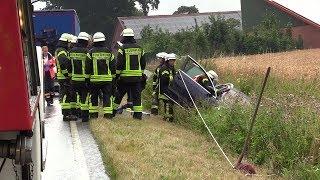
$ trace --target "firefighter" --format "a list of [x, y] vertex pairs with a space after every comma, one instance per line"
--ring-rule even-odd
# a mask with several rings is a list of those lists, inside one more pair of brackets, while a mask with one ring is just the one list
[[160, 69], [163, 65], [165, 62], [165, 58], [167, 54], [168, 53], [163, 52], [156, 54], [157, 59], [161, 62], [160, 63], [156, 68], [154, 73], [153, 74], [153, 97], [151, 110], [151, 114], [156, 115], [158, 115], [159, 105], [159, 97], [158, 99], [159, 91], [158, 93], [159, 87], [159, 73]]
[[100, 32], [96, 32], [93, 37], [93, 47], [90, 51], [90, 56], [92, 60], [90, 63], [90, 70], [91, 74], [90, 78], [91, 98], [91, 102], [89, 108], [90, 118], [98, 118], [98, 97], [101, 91], [103, 95], [103, 107], [104, 117], [108, 119], [112, 119], [113, 115], [113, 111], [112, 104], [113, 103], [112, 90], [113, 86], [112, 83], [116, 73], [115, 62], [114, 56], [111, 52], [106, 46], [106, 39], [104, 34]]
[[116, 72], [117, 74], [116, 79], [118, 86], [118, 88], [114, 103], [114, 115], [116, 112], [116, 110], [119, 106], [123, 98], [126, 93], [131, 95], [132, 100], [133, 104], [133, 118], [141, 120], [142, 118], [142, 110], [143, 110], [141, 101], [141, 97], [143, 74], [145, 69], [146, 63], [144, 54], [144, 50], [137, 44], [134, 38], [134, 34], [133, 30], [128, 28], [123, 30], [122, 34], [123, 38], [123, 45], [118, 51], [117, 62], [116, 66], [117, 70]]
[[78, 39], [76, 45], [70, 51], [70, 58], [72, 63], [71, 70], [71, 79], [72, 85], [75, 91], [79, 96], [80, 102], [81, 115], [80, 118], [81, 118], [83, 122], [85, 122], [89, 120], [89, 91], [90, 73], [89, 69], [91, 60], [87, 48], [90, 35], [85, 32], [80, 32], [77, 39]]
[[68, 72], [68, 70], [71, 64], [70, 64], [68, 48], [69, 42], [69, 35], [65, 33], [64, 32], [61, 36], [57, 45], [57, 48], [55, 52], [57, 71], [57, 77], [60, 87], [60, 93], [59, 91], [60, 99], [60, 104], [62, 109], [63, 119], [64, 121], [69, 120], [70, 120], [71, 116], [71, 109], [70, 100], [72, 91], [70, 88], [70, 78]]
[[[81, 116], [81, 108], [80, 97], [78, 93], [74, 92], [74, 97], [72, 98], [72, 102], [70, 102], [71, 107], [73, 114], [80, 118]], [[70, 34], [70, 46], [69, 44], [70, 50], [74, 47], [75, 47], [75, 46], [77, 42], [77, 36]], [[71, 70], [70, 72], [70, 77], [71, 75]]]
[[[128, 94], [127, 92], [127, 103], [117, 108], [117, 112], [118, 114], [122, 114], [123, 110], [130, 109], [132, 112], [133, 108], [133, 103], [131, 93], [130, 91]], [[119, 41], [117, 42], [118, 48], [122, 48], [124, 39], [123, 38], [121, 42]], [[115, 88], [116, 90], [119, 89], [118, 84], [115, 84]]]
[[216, 72], [212, 70], [208, 71], [207, 73], [209, 77], [212, 81], [214, 86], [216, 86], [218, 83], [218, 76]]
[[[213, 94], [215, 91], [214, 87], [213, 88], [210, 81], [205, 74], [202, 75], [197, 76], [193, 79], [197, 82], [203, 87], [211, 93]], [[211, 70], [207, 72], [208, 77], [210, 78], [213, 83], [213, 87], [214, 86], [216, 86], [218, 82], [218, 76], [215, 71]]]
[[[81, 112], [79, 100], [79, 96], [74, 90], [70, 81], [70, 85], [71, 95], [70, 102], [72, 118], [76, 120], [79, 116], [80, 117]], [[69, 51], [74, 47], [77, 42], [77, 36], [71, 35], [73, 34], [68, 34], [68, 39], [69, 43], [68, 50]], [[70, 78], [71, 76], [71, 61], [70, 59], [69, 74]]]
[[167, 93], [168, 89], [168, 87], [173, 79], [174, 76], [176, 72], [174, 67], [176, 59], [176, 55], [172, 53], [171, 54], [167, 54], [165, 61], [165, 62], [159, 71], [159, 99], [163, 100], [164, 104], [165, 115], [164, 116], [164, 120], [172, 122], [173, 120], [173, 102], [167, 98], [164, 94]]

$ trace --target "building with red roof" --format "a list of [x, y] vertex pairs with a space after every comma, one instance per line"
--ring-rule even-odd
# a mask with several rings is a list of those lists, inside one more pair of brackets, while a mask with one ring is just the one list
[[[271, 13], [276, 15], [279, 20], [282, 27], [292, 26], [292, 33], [293, 37], [297, 39], [300, 36], [303, 40], [304, 48], [320, 48], [320, 13], [317, 13], [320, 3], [314, 0], [301, 1], [293, 0], [295, 1], [273, 0], [241, 0], [242, 23], [244, 30], [249, 29], [261, 23], [265, 15]], [[313, 3], [319, 3], [317, 5]]]

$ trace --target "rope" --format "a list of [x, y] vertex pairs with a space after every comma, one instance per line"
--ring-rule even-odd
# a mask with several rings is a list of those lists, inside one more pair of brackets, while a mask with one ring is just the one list
[[179, 71], [179, 73], [181, 77], [183, 83], [193, 104], [196, 109], [198, 114], [202, 120], [206, 128], [210, 134], [212, 138], [216, 144], [219, 148], [222, 153], [227, 161], [228, 161], [232, 168], [236, 168], [234, 166], [229, 159], [225, 153], [222, 148], [219, 144], [216, 139], [213, 135], [207, 124], [201, 114], [193, 99], [187, 86], [181, 73], [181, 71]]

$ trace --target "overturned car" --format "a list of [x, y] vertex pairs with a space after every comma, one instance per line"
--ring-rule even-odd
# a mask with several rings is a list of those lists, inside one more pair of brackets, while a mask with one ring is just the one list
[[[247, 104], [251, 102], [248, 96], [234, 88], [234, 85], [230, 83], [225, 84], [221, 84], [217, 83], [197, 61], [190, 56], [188, 56], [182, 59], [182, 64], [169, 87], [168, 91], [165, 95], [176, 104], [181, 107], [193, 107], [193, 100], [197, 102], [201, 102], [205, 101], [211, 104], [216, 105], [223, 103], [232, 104], [230, 103], [238, 102]], [[196, 78], [200, 76], [205, 76], [209, 81], [209, 86], [205, 87], [198, 82]], [[192, 98], [191, 100], [190, 95]]]

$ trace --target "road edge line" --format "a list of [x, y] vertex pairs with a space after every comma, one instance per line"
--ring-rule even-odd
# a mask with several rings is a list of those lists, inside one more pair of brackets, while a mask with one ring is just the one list
[[75, 161], [77, 164], [77, 166], [79, 169], [80, 174], [78, 176], [83, 180], [90, 180], [90, 178], [86, 161], [83, 151], [79, 135], [76, 122], [74, 121], [70, 121], [70, 128], [72, 139], [74, 153], [75, 157]]

